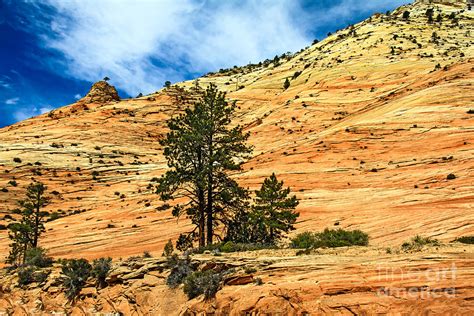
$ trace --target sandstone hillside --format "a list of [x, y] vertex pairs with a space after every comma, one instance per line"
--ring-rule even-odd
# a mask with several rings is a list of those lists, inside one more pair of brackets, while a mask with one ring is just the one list
[[[292, 56], [280, 58], [279, 62], [224, 70], [198, 79], [201, 86], [213, 82], [228, 93], [228, 99], [236, 101], [239, 107], [236, 123], [243, 124], [251, 134], [249, 142], [255, 147], [253, 157], [244, 167], [244, 172], [235, 176], [240, 183], [255, 190], [264, 178], [274, 172], [292, 188], [300, 200], [298, 230], [317, 230], [335, 226], [369, 232], [372, 246], [397, 245], [416, 234], [435, 237], [443, 241], [474, 233], [473, 217], [474, 195], [474, 11], [466, 11], [461, 6], [435, 5], [435, 16], [441, 15], [441, 22], [427, 23], [426, 11], [429, 4], [420, 4], [403, 6], [389, 15], [381, 14], [340, 31]], [[165, 120], [193, 102], [192, 81], [139, 98], [119, 100], [113, 88], [103, 81], [94, 86], [92, 93], [78, 102], [0, 130], [0, 225], [7, 225], [15, 215], [11, 211], [33, 178], [47, 184], [53, 200], [47, 210], [60, 216], [49, 222], [42, 244], [54, 257], [127, 257], [148, 251], [159, 255], [165, 242], [189, 228], [185, 219], [176, 220], [153, 192], [150, 182], [167, 168], [158, 141], [166, 133]], [[0, 232], [0, 258], [8, 252], [7, 232], [3, 228]], [[408, 21], [402, 18], [404, 10], [411, 12]], [[285, 90], [282, 85], [287, 77], [291, 86]], [[455, 175], [455, 180], [446, 180], [449, 174]]]

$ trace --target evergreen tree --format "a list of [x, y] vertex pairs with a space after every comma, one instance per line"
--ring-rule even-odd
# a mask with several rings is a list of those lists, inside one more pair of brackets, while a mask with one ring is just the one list
[[260, 190], [256, 192], [255, 202], [250, 215], [250, 221], [254, 226], [254, 238], [262, 243], [274, 244], [277, 240], [281, 238], [282, 234], [294, 229], [293, 225], [300, 214], [293, 211], [299, 203], [295, 195], [289, 198], [290, 188], [283, 188], [283, 181], [279, 182], [274, 173], [269, 178], [265, 179]]
[[288, 78], [286, 78], [283, 86], [285, 90], [289, 88], [290, 86], [290, 82]]
[[19, 222], [13, 223], [8, 225], [9, 234], [9, 239], [12, 241], [10, 245], [10, 251], [6, 261], [6, 263], [14, 266], [18, 266], [24, 264], [26, 260], [26, 253], [31, 247], [33, 236], [32, 230], [30, 226], [24, 218]]
[[32, 248], [37, 248], [40, 236], [45, 230], [44, 225], [45, 217], [48, 213], [41, 210], [49, 203], [49, 199], [44, 196], [47, 188], [44, 184], [37, 182], [29, 185], [27, 189], [26, 196], [24, 200], [19, 201], [20, 211], [22, 217], [19, 222], [13, 223], [8, 226], [9, 232], [9, 237], [12, 242], [10, 245], [10, 253], [7, 262], [11, 264], [19, 264], [25, 262], [25, 256], [27, 251]]
[[187, 201], [174, 207], [173, 215], [178, 217], [185, 214], [189, 217], [196, 228], [186, 236], [180, 236], [179, 243], [180, 248], [189, 245], [189, 240], [198, 239], [199, 245], [212, 244], [216, 226], [227, 223], [231, 213], [243, 206], [248, 193], [229, 177], [229, 173], [241, 170], [241, 162], [251, 150], [245, 143], [249, 134], [244, 134], [241, 126], [230, 127], [236, 107], [235, 103], [228, 103], [225, 99], [225, 94], [219, 91], [215, 85], [211, 84], [192, 108], [185, 109], [185, 113], [169, 120], [168, 125], [170, 131], [165, 139], [161, 141], [170, 169], [159, 181], [158, 192], [163, 200], [176, 199], [185, 197]]

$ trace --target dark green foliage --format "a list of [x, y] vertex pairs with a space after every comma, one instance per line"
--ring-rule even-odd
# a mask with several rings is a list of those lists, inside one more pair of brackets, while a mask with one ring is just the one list
[[164, 249], [162, 256], [165, 257], [170, 257], [173, 253], [174, 250], [172, 241], [170, 239], [165, 246]]
[[85, 284], [91, 273], [92, 266], [91, 266], [86, 259], [72, 259], [63, 261], [62, 266], [62, 274], [65, 276], [63, 280], [63, 285], [65, 289], [65, 293], [67, 298], [72, 301], [78, 295]]
[[291, 241], [290, 247], [293, 248], [304, 249], [313, 248], [316, 243], [316, 234], [315, 234], [311, 232], [304, 232], [295, 236]]
[[289, 197], [290, 188], [283, 188], [283, 181], [279, 182], [274, 173], [270, 177], [265, 179], [260, 190], [256, 191], [256, 197], [250, 213], [240, 212], [236, 216], [229, 224], [226, 240], [243, 243], [274, 244], [285, 234], [294, 229], [293, 225], [300, 214], [293, 211], [299, 203], [295, 196]]
[[170, 88], [171, 86], [171, 82], [169, 81], [165, 81], [164, 86], [166, 88]]
[[464, 237], [460, 237], [454, 240], [456, 241], [457, 242], [458, 242], [466, 244], [474, 244], [474, 236], [462, 236]]
[[145, 251], [143, 254], [143, 258], [152, 258], [153, 256], [149, 253], [151, 252]]
[[93, 260], [91, 275], [96, 278], [96, 286], [99, 288], [103, 288], [107, 285], [106, 281], [106, 277], [107, 277], [111, 268], [112, 258], [108, 257], [110, 258], [101, 258]]
[[34, 266], [39, 268], [43, 268], [51, 266], [53, 262], [53, 260], [51, 257], [47, 256], [47, 252], [44, 248], [38, 247], [26, 250], [26, 259], [25, 261], [27, 265]]
[[284, 83], [283, 86], [283, 87], [286, 91], [290, 86], [291, 85], [289, 80], [290, 79], [286, 78]]
[[204, 293], [204, 298], [207, 300], [214, 297], [219, 290], [221, 286], [222, 278], [222, 274], [212, 270], [208, 270], [203, 272], [199, 271], [193, 273], [186, 277], [184, 281], [184, 293], [188, 295], [188, 299], [192, 299]]
[[408, 11], [404, 11], [403, 15], [403, 19], [406, 20], [408, 20], [410, 16], [410, 12]]
[[293, 80], [300, 76], [302, 72], [303, 71], [297, 71], [293, 74], [292, 78]]
[[447, 180], [455, 180], [456, 178], [456, 176], [455, 175], [451, 173], [451, 175], [450, 173], [447, 177]]
[[434, 21], [433, 17], [434, 13], [434, 9], [433, 8], [429, 8], [429, 10], [428, 8], [425, 14], [426, 15], [428, 19], [428, 23], [432, 24]]
[[474, 114], [474, 109], [471, 109], [467, 111], [467, 114]]
[[421, 251], [424, 246], [438, 246], [440, 245], [438, 240], [430, 238], [431, 237], [424, 237], [417, 235], [409, 241], [404, 243], [403, 243], [401, 247], [403, 251], [407, 252], [410, 251]]
[[20, 286], [24, 286], [30, 284], [34, 282], [34, 268], [32, 267], [29, 266], [21, 268], [18, 271], [18, 283]]
[[28, 186], [25, 199], [18, 202], [20, 209], [15, 212], [22, 215], [20, 220], [8, 226], [9, 232], [9, 237], [12, 242], [10, 245], [10, 251], [7, 262], [15, 266], [16, 265], [25, 264], [27, 250], [33, 248], [37, 248], [39, 239], [42, 233], [45, 231], [44, 227], [45, 217], [49, 214], [41, 210], [49, 203], [49, 199], [45, 197], [45, 193], [48, 188], [38, 181]]
[[34, 267], [30, 266], [26, 266], [21, 268], [18, 270], [18, 283], [20, 287], [23, 287], [27, 285], [35, 282], [40, 284], [46, 281], [47, 277], [48, 277], [49, 273], [45, 271], [35, 271]]
[[368, 235], [360, 230], [348, 231], [341, 229], [334, 230], [330, 229], [326, 229], [322, 232], [318, 233], [305, 232], [297, 235], [291, 242], [291, 247], [303, 249], [328, 247], [330, 248], [352, 246], [367, 246], [369, 239]]
[[[177, 248], [184, 248], [197, 239], [200, 245], [211, 244], [216, 233], [215, 228], [220, 224], [224, 224], [229, 213], [243, 207], [247, 194], [237, 183], [228, 176], [229, 171], [241, 171], [241, 165], [238, 161], [246, 157], [251, 149], [244, 144], [248, 137], [240, 126], [230, 127], [236, 107], [235, 103], [228, 103], [225, 99], [225, 94], [218, 91], [215, 85], [211, 84], [192, 108], [187, 108], [184, 113], [168, 121], [169, 134], [160, 143], [164, 148], [164, 153], [170, 170], [159, 180], [157, 191], [163, 201], [182, 198], [186, 201], [175, 206], [172, 214], [177, 217], [184, 215], [188, 217], [195, 226], [194, 230], [178, 240]], [[197, 85], [195, 90], [200, 93], [201, 89]]]
[[110, 78], [106, 76], [106, 77], [103, 78], [103, 81], [107, 81], [106, 82], [110, 80]]
[[16, 157], [12, 160], [16, 163], [21, 163], [22, 161], [20, 158]]
[[17, 187], [18, 183], [14, 180], [12, 180], [7, 183], [14, 187]]
[[218, 243], [194, 249], [192, 252], [201, 254], [206, 251], [228, 253], [236, 252], [253, 251], [265, 249], [276, 249], [276, 245], [266, 244], [244, 243], [235, 243], [231, 241], [226, 242]]

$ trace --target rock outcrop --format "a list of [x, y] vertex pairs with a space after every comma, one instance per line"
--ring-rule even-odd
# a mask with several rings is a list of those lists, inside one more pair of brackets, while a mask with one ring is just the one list
[[93, 103], [97, 103], [102, 104], [107, 103], [113, 101], [121, 101], [117, 91], [114, 86], [110, 85], [107, 81], [99, 81], [94, 83], [89, 91], [86, 96], [77, 102], [86, 104]]
[[207, 301], [201, 296], [188, 301], [181, 287], [172, 290], [165, 284], [169, 271], [164, 258], [132, 258], [115, 262], [105, 288], [96, 288], [93, 280], [89, 280], [74, 302], [67, 302], [61, 283], [60, 266], [54, 266], [47, 280], [40, 284], [34, 283], [22, 289], [18, 287], [15, 275], [4, 271], [0, 275], [0, 314], [25, 315], [47, 314], [61, 312], [68, 315], [103, 315], [110, 313], [125, 315], [152, 315], [156, 316], [195, 315], [362, 315], [388, 314], [393, 315], [471, 315], [474, 311], [474, 291], [472, 284], [474, 273], [474, 245], [452, 244], [426, 248], [417, 253], [404, 253], [394, 249], [392, 254], [387, 254], [386, 250], [374, 247], [343, 248], [331, 250], [320, 250], [309, 255], [295, 256], [295, 250], [263, 250], [255, 252], [224, 254], [220, 256], [196, 255], [191, 258], [198, 266], [212, 268], [233, 267], [233, 275], [224, 281], [215, 298]]

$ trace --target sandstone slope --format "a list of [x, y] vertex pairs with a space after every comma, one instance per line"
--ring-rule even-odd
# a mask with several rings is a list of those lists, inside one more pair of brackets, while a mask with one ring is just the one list
[[[369, 233], [373, 245], [396, 245], [416, 234], [435, 237], [445, 242], [473, 232], [474, 115], [468, 113], [474, 106], [474, 13], [454, 6], [435, 5], [435, 16], [441, 13], [442, 23], [428, 24], [425, 14], [428, 5], [418, 4], [403, 7], [388, 15], [379, 15], [336, 33], [275, 65], [245, 67], [208, 75], [199, 79], [201, 86], [214, 82], [239, 106], [236, 123], [243, 124], [251, 134], [249, 141], [254, 147], [254, 156], [244, 167], [244, 172], [234, 176], [243, 185], [255, 190], [265, 177], [274, 172], [291, 187], [300, 200], [298, 230], [318, 230], [335, 225], [351, 229], [361, 229]], [[164, 89], [154, 94], [134, 99], [119, 100], [107, 85], [100, 83], [101, 88], [79, 102], [0, 130], [0, 182], [1, 224], [9, 224], [11, 212], [33, 178], [46, 183], [53, 198], [48, 210], [64, 216], [48, 223], [42, 244], [54, 257], [125, 257], [149, 251], [160, 255], [164, 243], [190, 227], [185, 219], [176, 220], [153, 192], [150, 182], [164, 172], [166, 165], [158, 140], [166, 134], [165, 121], [190, 103], [181, 97], [194, 98], [176, 88]], [[7, 255], [8, 243], [6, 231], [0, 229], [0, 257]], [[282, 85], [287, 77], [292, 85], [286, 91]], [[409, 20], [401, 18], [405, 9], [411, 12]], [[177, 85], [189, 89], [194, 82], [185, 82]], [[457, 179], [447, 180], [448, 174], [454, 174]]]

